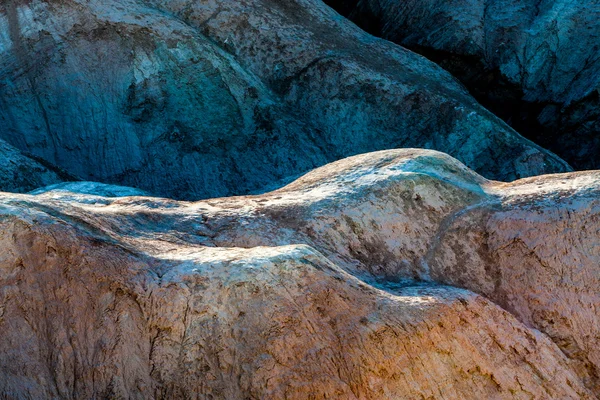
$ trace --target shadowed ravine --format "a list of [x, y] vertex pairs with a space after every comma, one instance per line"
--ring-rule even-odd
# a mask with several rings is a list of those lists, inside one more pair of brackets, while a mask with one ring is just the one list
[[324, 0], [328, 4], [372, 34], [397, 43], [425, 56], [451, 73], [463, 83], [480, 103], [505, 121], [519, 133], [559, 155], [577, 169], [598, 169], [600, 121], [598, 90], [600, 86], [600, 27], [597, 21], [600, 14], [600, 4], [596, 1], [577, 1], [567, 0], [510, 2], [502, 4], [486, 0], [462, 1], [452, 5], [440, 0], [420, 1], [373, 0], [351, 1]]

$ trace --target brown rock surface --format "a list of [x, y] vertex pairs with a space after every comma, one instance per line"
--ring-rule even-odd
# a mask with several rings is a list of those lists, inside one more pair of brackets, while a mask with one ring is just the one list
[[532, 398], [540, 399], [595, 398], [598, 338], [597, 251], [597, 204], [600, 176], [597, 172], [540, 177], [504, 184], [487, 181], [444, 153], [421, 150], [391, 150], [349, 158], [315, 170], [283, 189], [263, 195], [189, 202], [139, 197], [111, 198], [53, 189], [38, 195], [0, 195], [0, 330], [0, 393], [7, 398], [222, 398], [499, 399]]

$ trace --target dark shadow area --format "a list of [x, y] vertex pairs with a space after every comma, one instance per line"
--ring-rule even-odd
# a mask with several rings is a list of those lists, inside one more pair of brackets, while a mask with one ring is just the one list
[[380, 14], [383, 10], [374, 8], [374, 3], [365, 3], [360, 0], [323, 0], [326, 4], [367, 32], [377, 37], [392, 41], [431, 60], [450, 73], [461, 82], [475, 99], [486, 108], [504, 121], [520, 134], [561, 157], [577, 170], [600, 169], [600, 160], [597, 156], [600, 152], [600, 96], [596, 90], [587, 97], [569, 105], [553, 103], [532, 102], [524, 100], [525, 94], [520, 86], [511, 82], [496, 68], [492, 68], [477, 56], [464, 55], [417, 45], [408, 45], [403, 43], [404, 37], [387, 37]]

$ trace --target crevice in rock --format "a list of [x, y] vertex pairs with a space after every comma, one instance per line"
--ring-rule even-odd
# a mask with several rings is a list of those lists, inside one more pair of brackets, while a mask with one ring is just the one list
[[[592, 157], [600, 151], [600, 142], [594, 139], [592, 131], [589, 136], [582, 137], [580, 129], [588, 122], [594, 122], [599, 116], [598, 107], [594, 110], [590, 103], [600, 105], [600, 97], [596, 91], [586, 98], [567, 107], [557, 103], [530, 102], [524, 99], [525, 95], [521, 88], [504, 77], [497, 68], [491, 68], [476, 56], [460, 55], [421, 46], [408, 46], [408, 48], [436, 63], [449, 72], [460, 81], [477, 101], [525, 137], [560, 156], [576, 169], [581, 170], [597, 168], [599, 164]], [[587, 119], [583, 121], [573, 121], [571, 115], [581, 108], [586, 109]], [[577, 136], [568, 134], [576, 130], [580, 131]]]

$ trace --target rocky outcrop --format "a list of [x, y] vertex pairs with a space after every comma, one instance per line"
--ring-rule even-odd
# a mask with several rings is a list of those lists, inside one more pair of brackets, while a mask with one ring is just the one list
[[262, 195], [189, 202], [140, 197], [109, 198], [61, 190], [32, 195], [0, 194], [0, 305], [0, 355], [0, 394], [15, 398], [39, 397], [218, 398], [355, 398], [370, 399], [593, 398], [597, 395], [598, 347], [597, 240], [599, 174], [594, 172], [530, 178], [509, 184], [487, 181], [454, 159], [438, 152], [411, 149], [385, 151], [353, 157], [317, 169], [282, 189]]
[[469, 0], [454, 2], [439, 0], [416, 1], [380, 0], [324, 0], [329, 4], [375, 35], [388, 39], [421, 53], [442, 66], [463, 82], [480, 102], [509, 123], [520, 133], [558, 154], [578, 169], [597, 169], [600, 165], [597, 155], [600, 150], [600, 45], [600, 6], [597, 1], [550, 0], [546, 1], [533, 0], [498, 2], [486, 0]]
[[449, 74], [421, 57], [388, 42], [370, 37], [317, 0], [255, 1], [251, 2], [211, 1], [199, 3], [194, 1], [74, 0], [65, 1], [31, 0], [6, 2], [0, 5], [0, 113], [1, 137], [14, 146], [61, 167], [84, 180], [132, 186], [157, 195], [189, 199], [248, 193], [334, 160], [363, 152], [396, 147], [422, 147], [443, 150], [488, 177], [507, 180], [544, 173], [570, 170], [566, 163], [523, 138], [479, 105]]
[[[600, 172], [529, 176], [571, 170], [565, 162], [521, 136], [483, 107], [446, 70], [400, 46], [368, 35], [318, 0], [195, 1], [191, 0], [19, 0], [0, 3], [0, 191], [30, 192], [0, 194], [0, 399], [126, 398], [131, 399], [596, 399], [600, 397], [600, 314], [599, 275]], [[458, 74], [487, 105], [515, 103], [512, 112], [550, 128], [549, 143], [572, 155], [566, 130], [593, 137], [597, 123], [594, 30], [576, 45], [572, 39], [579, 28], [593, 26], [594, 5], [564, 1], [510, 4], [417, 2], [340, 2], [330, 3], [372, 32], [422, 52]], [[593, 145], [571, 157], [580, 165], [592, 165]], [[451, 155], [425, 149], [374, 150], [413, 146], [443, 150]], [[237, 194], [245, 196], [188, 201]]]
[[13, 192], [27, 192], [39, 187], [52, 184], [66, 180], [72, 180], [77, 178], [72, 177], [56, 168], [40, 160], [35, 160], [23, 154], [18, 150], [4, 141], [0, 140], [0, 191]]

